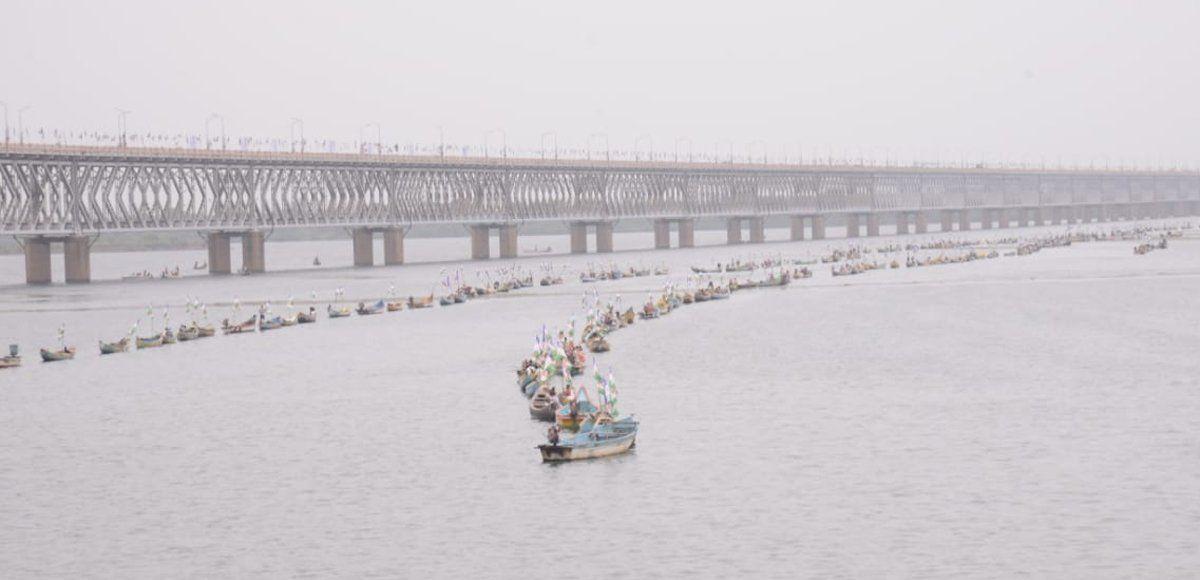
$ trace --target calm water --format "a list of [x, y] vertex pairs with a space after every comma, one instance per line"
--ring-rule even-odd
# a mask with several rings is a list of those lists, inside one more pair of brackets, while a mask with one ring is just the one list
[[[823, 267], [813, 280], [696, 306], [613, 335], [614, 351], [601, 359], [621, 383], [623, 407], [644, 421], [636, 452], [611, 460], [544, 466], [535, 450], [545, 426], [531, 421], [511, 375], [541, 325], [560, 325], [579, 310], [583, 284], [534, 289], [456, 307], [337, 320], [260, 335], [238, 335], [100, 359], [94, 341], [118, 339], [151, 303], [182, 321], [185, 296], [206, 300], [219, 320], [233, 299], [279, 303], [344, 286], [348, 298], [428, 292], [447, 263], [368, 269], [307, 267], [317, 252], [328, 265], [349, 264], [350, 242], [268, 244], [268, 268], [289, 270], [260, 276], [0, 289], [0, 342], [21, 342], [27, 366], [0, 373], [0, 565], [4, 577], [340, 576], [345, 577], [976, 577], [1195, 577], [1200, 558], [1200, 238], [1143, 257], [1132, 256], [1133, 242], [1090, 243], [1014, 258], [833, 279]], [[841, 240], [748, 247], [618, 253], [611, 258], [537, 257], [522, 264], [670, 263], [681, 280], [687, 266], [754, 254], [817, 255]], [[97, 278], [202, 259], [202, 252], [93, 255]], [[71, 363], [45, 365], [32, 360], [62, 322], [81, 354]], [[451, 260], [468, 254], [465, 240], [409, 240], [410, 259]], [[667, 278], [643, 278], [587, 286], [632, 302], [661, 286]], [[21, 259], [0, 256], [0, 283], [21, 281]], [[619, 235], [618, 248], [650, 247], [650, 235]], [[522, 244], [566, 248], [566, 237], [522, 238]], [[717, 243], [724, 232], [698, 232], [700, 243]], [[462, 263], [469, 280], [481, 265]]]

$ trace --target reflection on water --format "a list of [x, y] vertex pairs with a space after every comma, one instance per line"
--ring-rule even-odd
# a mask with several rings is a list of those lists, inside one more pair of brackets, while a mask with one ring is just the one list
[[[600, 357], [622, 384], [622, 406], [643, 421], [636, 451], [624, 457], [562, 466], [543, 466], [535, 449], [545, 426], [531, 421], [512, 374], [541, 325], [560, 325], [578, 310], [583, 284], [531, 289], [460, 306], [336, 320], [260, 335], [227, 336], [100, 359], [94, 341], [116, 339], [151, 305], [170, 306], [177, 324], [188, 296], [212, 304], [214, 319], [230, 315], [225, 303], [329, 296], [339, 286], [354, 301], [398, 288], [400, 294], [428, 293], [445, 267], [473, 276], [480, 263], [351, 269], [349, 242], [270, 243], [267, 275], [29, 288], [14, 285], [0, 289], [0, 341], [20, 341], [27, 366], [0, 373], [0, 568], [9, 576], [510, 576], [588, 575], [741, 577], [850, 576], [1187, 576], [1197, 568], [1200, 470], [1196, 417], [1200, 409], [1200, 243], [1184, 239], [1167, 250], [1135, 258], [1130, 242], [1093, 243], [1016, 258], [832, 279], [823, 267], [812, 280], [696, 306], [613, 335], [613, 352]], [[817, 255], [840, 241], [526, 259], [521, 264], [669, 263], [673, 275], [588, 285], [632, 303], [696, 265], [752, 254]], [[204, 258], [200, 252], [93, 255], [98, 278]], [[46, 365], [31, 360], [63, 321], [81, 353], [75, 362]], [[453, 260], [468, 253], [465, 239], [408, 240], [412, 260]], [[0, 257], [0, 280], [20, 281], [20, 257]], [[649, 247], [650, 234], [619, 235], [618, 248]], [[522, 245], [566, 246], [565, 238], [522, 238]], [[700, 232], [699, 243], [718, 243], [724, 232]], [[311, 269], [316, 252], [330, 268]]]

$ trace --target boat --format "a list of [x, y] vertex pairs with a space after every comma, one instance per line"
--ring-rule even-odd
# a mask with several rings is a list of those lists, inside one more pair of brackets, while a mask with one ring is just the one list
[[342, 318], [351, 316], [352, 310], [348, 307], [342, 307], [334, 308], [331, 304], [327, 308], [327, 313], [329, 318]]
[[163, 344], [174, 344], [178, 341], [173, 331], [169, 328], [164, 330], [162, 336], [162, 340]]
[[606, 457], [624, 453], [635, 447], [638, 423], [629, 417], [618, 421], [606, 422], [597, 422], [590, 428], [561, 439], [558, 430], [551, 428], [550, 442], [538, 446], [544, 462], [561, 462]]
[[202, 263], [196, 260], [193, 265], [193, 270], [205, 270], [208, 266], [208, 262], [206, 261]]
[[415, 309], [428, 308], [432, 306], [434, 301], [434, 295], [432, 294], [426, 297], [415, 298], [410, 296], [408, 303], [410, 309]]
[[461, 304], [466, 302], [467, 296], [462, 292], [457, 292], [453, 295], [453, 299], [456, 304]]
[[594, 334], [586, 339], [586, 343], [589, 350], [594, 353], [598, 353], [607, 352], [612, 348], [603, 335], [599, 334]]
[[311, 307], [308, 312], [301, 312], [297, 313], [297, 323], [302, 324], [315, 323], [317, 320], [317, 316], [315, 308]]
[[394, 312], [403, 310], [404, 306], [404, 301], [390, 301], [386, 303], [386, 310], [389, 312]]
[[259, 323], [259, 330], [263, 332], [284, 327], [284, 323], [282, 318], [278, 316], [275, 316], [270, 318], [263, 317]]
[[159, 334], [148, 337], [136, 337], [136, 343], [137, 349], [155, 348], [164, 345], [163, 334]]
[[177, 339], [182, 342], [194, 340], [200, 338], [199, 329], [194, 325], [181, 325], [176, 334]]
[[578, 429], [589, 415], [599, 410], [587, 400], [577, 399], [568, 405], [562, 406], [556, 411], [555, 418], [555, 422], [560, 428], [574, 431]]
[[129, 337], [124, 337], [118, 341], [107, 343], [100, 341], [99, 346], [100, 354], [104, 355], [127, 352], [130, 345], [130, 341]]
[[536, 392], [537, 386], [536, 370], [532, 368], [523, 371], [518, 371], [517, 382], [519, 390], [528, 398]]
[[378, 314], [384, 311], [385, 307], [385, 303], [383, 300], [379, 300], [373, 304], [367, 305], [361, 301], [355, 311], [356, 313], [361, 316]]
[[19, 354], [19, 346], [11, 343], [8, 356], [0, 357], [0, 369], [17, 367], [21, 365], [21, 358]]
[[216, 330], [212, 325], [202, 325], [193, 323], [193, 327], [197, 330], [197, 338], [204, 338], [211, 337], [215, 336]]
[[312, 265], [315, 266], [321, 266], [322, 264], [319, 258], [319, 256], [313, 258]]
[[230, 324], [227, 318], [223, 321], [222, 330], [225, 335], [250, 332], [254, 332], [257, 328], [257, 317], [253, 317], [239, 324]]
[[531, 418], [543, 421], [551, 422], [555, 422], [555, 414], [558, 408], [558, 400], [551, 394], [544, 384], [535, 393], [531, 398], [529, 404], [529, 409]]
[[293, 313], [292, 315], [288, 316], [282, 318], [282, 325], [286, 327], [291, 326], [296, 326], [299, 322], [299, 313]]
[[440, 306], [450, 306], [456, 304], [456, 302], [454, 298], [450, 296], [443, 296], [438, 298]]
[[62, 349], [54, 351], [49, 350], [44, 348], [40, 349], [40, 354], [43, 362], [55, 362], [59, 361], [70, 360], [74, 358], [76, 352], [74, 347], [63, 347]]

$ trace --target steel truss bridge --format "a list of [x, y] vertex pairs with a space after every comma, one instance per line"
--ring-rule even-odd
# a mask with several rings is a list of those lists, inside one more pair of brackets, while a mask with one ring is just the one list
[[[240, 235], [282, 228], [331, 227], [387, 232], [418, 224], [453, 223], [501, 229], [502, 255], [515, 250], [515, 224], [550, 220], [596, 226], [598, 235], [611, 234], [611, 222], [636, 218], [681, 223], [701, 217], [723, 217], [751, 222], [751, 242], [764, 217], [782, 215], [813, 219], [813, 236], [823, 235], [823, 217], [841, 214], [856, 223], [861, 215], [870, 223], [885, 214], [917, 216], [918, 231], [924, 231], [924, 214], [956, 212], [954, 222], [969, 224], [968, 212], [979, 215], [989, 227], [995, 214], [1004, 223], [1008, 212], [1038, 212], [1042, 220], [1195, 214], [1200, 208], [1200, 174], [1174, 171], [1148, 172], [974, 168], [932, 168], [570, 161], [268, 153], [79, 147], [0, 146], [0, 234], [16, 236], [24, 242], [57, 241], [116, 232], [187, 231]], [[579, 237], [572, 231], [573, 251]]]

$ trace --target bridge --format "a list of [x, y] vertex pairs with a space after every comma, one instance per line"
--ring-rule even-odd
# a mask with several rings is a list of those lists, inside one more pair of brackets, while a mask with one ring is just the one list
[[941, 231], [1200, 214], [1200, 174], [1180, 171], [1113, 171], [1086, 169], [945, 168], [517, 159], [120, 148], [0, 145], [0, 235], [13, 235], [24, 248], [28, 284], [51, 283], [51, 243], [64, 243], [66, 283], [90, 281], [90, 247], [96, 236], [117, 232], [195, 231], [207, 238], [210, 274], [231, 273], [230, 238], [242, 238], [242, 268], [251, 274], [266, 271], [265, 242], [274, 229], [334, 227], [350, 231], [355, 266], [373, 266], [373, 236], [384, 236], [384, 265], [404, 263], [404, 235], [413, 224], [462, 224], [470, 230], [472, 259], [489, 259], [491, 231], [498, 231], [500, 258], [515, 258], [521, 224], [552, 221], [569, 223], [572, 254], [589, 252], [589, 235], [594, 235], [594, 252], [611, 252], [614, 222], [636, 219], [653, 222], [656, 248], [670, 248], [674, 226], [677, 247], [693, 247], [696, 218], [725, 218], [728, 242], [763, 242], [765, 217], [789, 216], [792, 240], [824, 238], [827, 219], [845, 221], [848, 236], [878, 236], [881, 220], [894, 221], [897, 234], [926, 233], [932, 219]]

